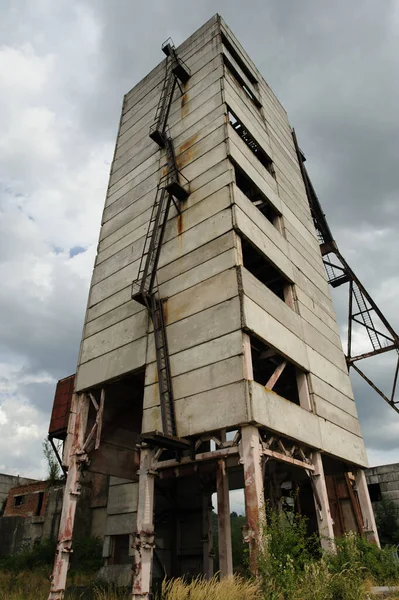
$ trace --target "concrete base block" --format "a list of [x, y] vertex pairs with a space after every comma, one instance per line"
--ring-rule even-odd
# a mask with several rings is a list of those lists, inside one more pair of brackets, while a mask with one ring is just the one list
[[132, 577], [133, 573], [132, 569], [132, 565], [126, 564], [128, 565], [112, 565], [104, 566], [97, 572], [96, 579], [111, 583], [119, 587], [131, 587], [132, 583]]

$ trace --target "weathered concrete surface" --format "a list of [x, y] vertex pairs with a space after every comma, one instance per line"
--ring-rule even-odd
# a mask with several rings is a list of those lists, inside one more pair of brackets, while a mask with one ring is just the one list
[[[178, 167], [189, 182], [190, 195], [181, 205], [179, 215], [173, 206], [168, 219], [157, 274], [160, 295], [165, 299], [165, 315], [178, 433], [184, 437], [245, 426], [265, 428], [355, 465], [364, 466], [367, 460], [329, 288], [292, 138], [290, 125], [285, 111], [225, 23], [217, 15], [179, 47], [178, 52], [193, 73], [182, 92], [174, 95], [169, 117], [170, 134], [174, 141]], [[162, 429], [152, 324], [144, 307], [131, 300], [131, 283], [137, 276], [159, 178], [167, 173], [165, 154], [148, 136], [162, 87], [165, 64], [164, 60], [125, 96], [91, 284], [77, 374], [77, 391], [89, 389], [145, 368], [142, 432]], [[137, 511], [142, 509], [138, 500], [138, 483], [111, 478], [106, 509], [98, 505], [94, 528], [104, 527], [104, 558], [112, 560], [114, 536], [136, 534]], [[251, 354], [251, 334], [295, 366], [306, 398], [298, 406], [254, 381]], [[247, 269], [243, 256], [243, 239], [281, 275], [289, 289], [283, 301]], [[272, 222], [263, 216], [234, 172], [239, 166], [278, 215]], [[272, 163], [265, 166], [229, 122], [228, 111], [232, 111]], [[171, 568], [174, 549], [165, 543], [165, 536], [178, 534], [160, 524], [156, 540], [166, 565]], [[222, 41], [222, 33], [236, 49], [232, 54]], [[183, 533], [194, 532], [194, 525]], [[387, 495], [397, 491], [386, 488]]]

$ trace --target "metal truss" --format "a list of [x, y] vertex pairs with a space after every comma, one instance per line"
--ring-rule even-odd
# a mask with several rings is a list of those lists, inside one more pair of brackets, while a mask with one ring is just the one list
[[[390, 406], [399, 414], [399, 400], [396, 396], [396, 392], [399, 369], [399, 337], [377, 305], [341, 254], [334, 239], [304, 164], [306, 159], [298, 145], [295, 130], [292, 130], [293, 139], [314, 223], [318, 237], [329, 284], [334, 288], [349, 283], [348, 316], [348, 333], [346, 359], [349, 371], [351, 366], [386, 402]], [[397, 353], [396, 363], [390, 395], [386, 395], [364, 372], [358, 365], [359, 361], [367, 359], [377, 355], [393, 351]], [[364, 332], [367, 340], [368, 351], [359, 354], [355, 352], [354, 343], [354, 327]]]

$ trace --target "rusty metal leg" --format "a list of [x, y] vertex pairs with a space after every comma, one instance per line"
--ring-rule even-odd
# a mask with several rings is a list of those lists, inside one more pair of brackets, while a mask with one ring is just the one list
[[137, 522], [134, 549], [134, 557], [133, 580], [132, 600], [149, 600], [151, 596], [152, 566], [154, 542], [154, 481], [155, 475], [152, 469], [154, 451], [143, 444], [141, 450], [139, 480], [139, 490], [137, 516]]
[[206, 578], [211, 578], [213, 575], [214, 566], [212, 548], [213, 550], [212, 535], [212, 507], [211, 494], [204, 492], [202, 496], [202, 526], [203, 532], [202, 536], [203, 550], [203, 573]]
[[74, 418], [74, 426], [70, 450], [69, 467], [64, 494], [56, 554], [53, 571], [51, 578], [51, 584], [48, 600], [61, 600], [64, 595], [69, 564], [69, 559], [72, 548], [73, 529], [77, 503], [80, 494], [79, 490], [80, 468], [84, 455], [81, 454], [87, 424], [88, 408], [88, 402], [86, 397], [83, 393], [82, 395], [76, 395], [73, 400], [71, 418]]
[[217, 494], [218, 516], [218, 533], [219, 555], [219, 567], [221, 577], [233, 576], [232, 555], [231, 534], [230, 511], [228, 475], [226, 469], [225, 461], [223, 459], [218, 461], [217, 468]]
[[244, 487], [246, 515], [248, 531], [246, 536], [249, 543], [250, 569], [254, 575], [257, 571], [257, 555], [261, 544], [263, 527], [265, 518], [264, 491], [263, 475], [261, 462], [262, 458], [258, 427], [246, 426], [241, 428], [241, 439], [240, 448], [241, 460], [244, 470]]
[[355, 483], [364, 524], [364, 534], [369, 541], [380, 547], [380, 543], [373, 510], [367, 485], [365, 474], [363, 469], [358, 469], [355, 473]]
[[324, 473], [322, 458], [320, 452], [315, 451], [312, 455], [312, 462], [314, 467], [314, 471], [311, 477], [318, 527], [322, 548], [327, 551], [334, 552], [335, 550], [333, 523], [331, 515]]

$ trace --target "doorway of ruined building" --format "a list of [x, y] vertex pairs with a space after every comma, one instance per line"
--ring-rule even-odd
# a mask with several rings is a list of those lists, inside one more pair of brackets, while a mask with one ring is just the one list
[[153, 580], [155, 585], [165, 577], [177, 577], [184, 576], [189, 579], [201, 574], [209, 574], [209, 561], [212, 561], [212, 504], [211, 497], [215, 487], [215, 461], [209, 463], [184, 465], [168, 470], [162, 471], [155, 482], [155, 505], [154, 516], [155, 544], [153, 558]]
[[98, 388], [90, 390], [86, 393], [90, 400], [86, 437], [86, 450], [89, 456], [89, 471], [126, 479], [133, 481], [137, 480], [137, 471], [139, 467], [139, 452], [137, 446], [140, 440], [143, 411], [144, 385], [144, 371], [142, 370], [112, 381]]
[[310, 479], [304, 468], [293, 465], [270, 458], [264, 464], [264, 486], [266, 519], [268, 522], [272, 512], [283, 514], [286, 516], [288, 522], [292, 522], [293, 518], [303, 519], [306, 524], [306, 531], [309, 536], [318, 533], [317, 517], [312, 486]]
[[363, 535], [364, 530], [364, 526], [362, 513], [353, 473], [354, 467], [330, 456], [324, 456], [323, 459], [326, 484], [330, 510], [333, 521], [334, 536], [339, 537], [350, 531]]
[[[130, 572], [133, 559], [132, 541], [136, 526], [138, 476], [137, 472], [140, 464], [140, 452], [138, 446], [140, 440], [143, 412], [144, 386], [144, 370], [129, 374], [86, 392], [89, 408], [85, 445], [89, 460], [80, 480], [82, 497], [88, 499], [92, 516], [95, 508], [103, 513], [101, 517], [104, 538], [103, 555], [107, 576], [112, 580], [112, 568], [117, 574], [122, 567]], [[100, 524], [96, 522], [96, 533]], [[86, 515], [89, 522], [91, 518]]]

